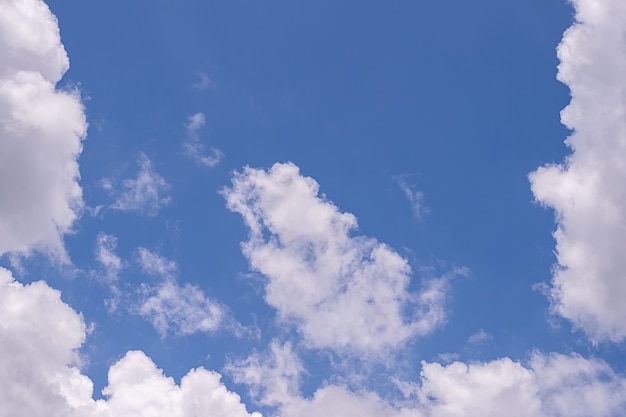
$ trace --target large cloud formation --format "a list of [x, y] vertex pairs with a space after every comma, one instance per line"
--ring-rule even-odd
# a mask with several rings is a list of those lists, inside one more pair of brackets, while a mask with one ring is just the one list
[[45, 4], [38, 0], [0, 1], [0, 95], [0, 196], [0, 254], [11, 252], [24, 254], [36, 249], [46, 252], [61, 261], [68, 261], [63, 242], [63, 234], [68, 232], [82, 207], [82, 190], [78, 183], [79, 175], [77, 159], [82, 150], [82, 140], [85, 136], [87, 124], [78, 92], [56, 90], [55, 86], [69, 67], [67, 55], [61, 42], [56, 19]]
[[15, 281], [8, 270], [0, 268], [0, 352], [0, 416], [52, 417], [117, 417], [121, 416], [154, 417], [194, 417], [207, 416], [230, 417], [261, 417], [258, 413], [249, 414], [237, 394], [230, 392], [220, 381], [220, 375], [202, 368], [192, 369], [177, 385], [172, 378], [166, 377], [142, 351], [131, 351], [110, 368], [107, 387], [103, 391], [106, 399], [93, 401], [93, 382], [80, 372], [78, 350], [86, 338], [85, 324], [81, 316], [61, 300], [60, 293], [41, 281], [25, 286]]
[[304, 367], [290, 345], [274, 342], [266, 355], [254, 354], [245, 360], [230, 365], [229, 369], [236, 381], [249, 385], [252, 393], [262, 405], [275, 408], [281, 417], [351, 416], [372, 417], [500, 417], [505, 415], [513, 417], [617, 417], [626, 413], [626, 378], [615, 374], [605, 362], [595, 359], [587, 359], [575, 354], [567, 355], [534, 353], [526, 364], [504, 358], [487, 362], [466, 363], [456, 362], [446, 365], [423, 362], [419, 381], [397, 381], [406, 399], [389, 400], [366, 388], [355, 389], [344, 385], [330, 383], [324, 384], [309, 398], [300, 395], [301, 379]]
[[229, 209], [242, 215], [250, 231], [249, 240], [241, 246], [252, 268], [268, 278], [265, 297], [268, 304], [276, 308], [281, 318], [295, 322], [311, 347], [353, 351], [364, 354], [376, 354], [399, 346], [412, 336], [427, 334], [445, 322], [446, 278], [433, 279], [425, 283], [423, 290], [417, 294], [407, 290], [411, 279], [411, 270], [406, 260], [386, 245], [368, 237], [353, 235], [358, 223], [354, 215], [340, 212], [334, 204], [319, 194], [319, 185], [311, 178], [300, 175], [298, 167], [291, 163], [276, 164], [268, 170], [246, 168], [240, 173], [235, 173], [232, 187], [223, 190]]
[[626, 242], [626, 137], [626, 39], [623, 32], [626, 25], [626, 3], [621, 0], [575, 0], [576, 23], [566, 31], [558, 50], [560, 61], [558, 76], [571, 89], [571, 102], [561, 113], [562, 122], [574, 132], [566, 141], [572, 152], [563, 163], [541, 167], [530, 175], [532, 190], [538, 202], [555, 210], [558, 227], [555, 234], [558, 265], [554, 268], [551, 296], [555, 312], [570, 320], [596, 342], [604, 340], [621, 341], [626, 337], [626, 258], [623, 253]]

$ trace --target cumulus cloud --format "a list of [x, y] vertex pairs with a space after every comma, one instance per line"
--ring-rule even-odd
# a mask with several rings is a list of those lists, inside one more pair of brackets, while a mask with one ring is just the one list
[[176, 263], [150, 251], [145, 248], [139, 248], [137, 259], [143, 271], [147, 273], [161, 278], [161, 282], [156, 285], [144, 283], [142, 287], [143, 298], [138, 309], [139, 314], [149, 320], [163, 338], [169, 333], [187, 335], [199, 332], [211, 332], [223, 327], [237, 327], [233, 319], [229, 318], [224, 307], [218, 302], [206, 296], [202, 290], [196, 286], [189, 284], [180, 285], [177, 281], [178, 267]]
[[555, 210], [557, 228], [555, 232], [557, 263], [553, 272], [551, 296], [554, 312], [570, 320], [595, 342], [604, 340], [621, 341], [626, 337], [626, 260], [623, 254], [626, 232], [626, 165], [623, 161], [626, 157], [626, 42], [623, 29], [626, 25], [626, 3], [621, 0], [575, 0], [576, 22], [566, 32], [558, 48], [559, 64], [558, 78], [571, 88], [571, 103], [562, 111], [561, 121], [574, 132], [565, 142], [572, 152], [562, 163], [543, 166], [529, 175], [536, 201]]
[[139, 170], [136, 178], [132, 178], [123, 180], [119, 189], [111, 179], [103, 179], [102, 184], [103, 188], [108, 191], [115, 200], [109, 207], [111, 209], [121, 211], [144, 213], [149, 216], [154, 216], [159, 212], [161, 208], [168, 205], [171, 200], [169, 196], [164, 196], [170, 187], [166, 180], [155, 171], [149, 158], [145, 154], [140, 153], [138, 159]]
[[351, 388], [346, 385], [324, 383], [309, 399], [300, 395], [300, 377], [303, 371], [302, 365], [289, 344], [273, 343], [270, 352], [264, 355], [255, 354], [242, 362], [231, 364], [228, 368], [236, 381], [250, 386], [252, 395], [263, 405], [274, 407], [277, 415], [284, 417], [333, 416], [357, 415], [368, 417], [388, 416], [393, 417], [499, 417], [504, 415], [515, 417], [558, 417], [575, 416], [614, 417], [626, 413], [626, 378], [614, 373], [606, 363], [597, 359], [587, 359], [575, 354], [567, 355], [534, 353], [527, 365], [505, 358], [487, 362], [466, 363], [455, 362], [445, 366], [438, 363], [423, 362], [419, 380], [401, 383], [406, 400], [387, 399], [363, 388]]
[[78, 182], [80, 176], [77, 160], [82, 150], [82, 141], [86, 136], [87, 125], [81, 101], [77, 90], [57, 90], [55, 86], [69, 67], [67, 55], [61, 43], [57, 21], [46, 5], [40, 0], [4, 1], [0, 3], [0, 110], [0, 193], [3, 197], [0, 201], [0, 254], [10, 252], [27, 255], [33, 249], [45, 252], [64, 262], [69, 262], [63, 243], [63, 235], [71, 231], [72, 226], [83, 206], [81, 188]]
[[198, 163], [209, 168], [216, 166], [223, 159], [224, 155], [221, 151], [215, 148], [209, 148], [210, 154], [208, 155], [205, 154], [205, 146], [202, 142], [200, 136], [200, 132], [204, 127], [206, 123], [205, 115], [202, 113], [196, 113], [188, 118], [185, 128], [187, 132], [187, 139], [183, 144], [184, 152]]
[[311, 347], [346, 350], [363, 353], [379, 353], [387, 349], [398, 347], [413, 336], [428, 334], [446, 321], [444, 306], [448, 278], [435, 278], [425, 283], [423, 291], [419, 293], [409, 292], [408, 288], [411, 278], [411, 270], [406, 260], [386, 245], [368, 237], [353, 235], [358, 225], [355, 216], [349, 213], [343, 213], [331, 202], [319, 194], [319, 185], [311, 178], [300, 175], [298, 167], [291, 163], [276, 164], [268, 171], [246, 167], [242, 172], [233, 174], [232, 187], [222, 190], [229, 209], [242, 215], [250, 231], [248, 241], [242, 244], [242, 251], [249, 261], [251, 268], [267, 277], [265, 301], [276, 309], [281, 319], [295, 322]]
[[0, 268], [0, 349], [3, 353], [0, 357], [0, 414], [8, 416], [51, 417], [117, 417], [121, 416], [154, 417], [198, 417], [207, 415], [221, 417], [260, 417], [259, 413], [248, 413], [237, 394], [229, 391], [220, 381], [221, 375], [201, 368], [193, 369], [176, 384], [172, 378], [166, 376], [143, 352], [131, 351], [110, 368], [107, 387], [102, 391], [106, 399], [93, 401], [93, 382], [80, 372], [78, 350], [85, 339], [85, 326], [82, 317], [61, 300], [59, 292], [39, 281], [26, 286], [15, 281], [8, 270]]

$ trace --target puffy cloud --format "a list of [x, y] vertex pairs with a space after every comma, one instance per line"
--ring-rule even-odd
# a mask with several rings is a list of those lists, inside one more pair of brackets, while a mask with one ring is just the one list
[[160, 277], [162, 281], [156, 285], [142, 284], [142, 291], [144, 295], [137, 312], [151, 322], [160, 335], [164, 337], [170, 332], [186, 335], [198, 332], [211, 332], [225, 326], [237, 328], [237, 324], [227, 315], [225, 308], [218, 302], [207, 297], [201, 289], [190, 284], [179, 285], [177, 281], [178, 267], [176, 263], [150, 251], [144, 247], [137, 250], [139, 264], [144, 272]]
[[249, 240], [242, 244], [242, 251], [249, 261], [252, 269], [267, 276], [265, 301], [277, 309], [280, 318], [295, 322], [311, 347], [337, 349], [365, 353], [379, 353], [399, 346], [410, 337], [427, 334], [445, 322], [444, 304], [446, 296], [447, 278], [439, 278], [426, 281], [422, 293], [412, 293], [407, 289], [412, 275], [408, 262], [386, 245], [368, 237], [353, 235], [358, 223], [354, 215], [340, 212], [334, 204], [318, 194], [319, 186], [312, 178], [302, 176], [295, 164], [276, 164], [268, 171], [246, 167], [241, 173], [235, 173], [231, 187], [222, 191], [229, 209], [242, 215], [250, 231]]
[[202, 368], [194, 369], [182, 378], [179, 386], [172, 378], [166, 377], [144, 353], [139, 351], [131, 351], [109, 370], [109, 385], [102, 391], [108, 397], [105, 408], [107, 416], [176, 417], [198, 417], [202, 416], [221, 417], [262, 417], [258, 412], [248, 413], [239, 396], [227, 390], [220, 380], [220, 375]]
[[61, 42], [57, 20], [41, 0], [11, 0], [0, 2], [0, 134], [0, 193], [3, 197], [0, 201], [0, 254], [8, 252], [26, 254], [35, 249], [54, 255], [59, 261], [68, 262], [63, 243], [63, 235], [69, 232], [83, 206], [77, 159], [82, 150], [82, 141], [86, 134], [87, 125], [79, 94], [75, 91], [59, 91], [54, 88], [69, 66], [67, 55]]
[[89, 402], [93, 387], [90, 380], [79, 373], [76, 366], [79, 362], [77, 350], [85, 340], [85, 326], [82, 317], [61, 301], [59, 292], [49, 287], [44, 282], [36, 282], [26, 286], [14, 281], [11, 273], [7, 270], [0, 268], [0, 359], [0, 414], [8, 416], [21, 415], [32, 417], [47, 416], [78, 416], [82, 405]]
[[182, 144], [186, 154], [192, 158], [198, 163], [207, 167], [211, 168], [217, 165], [223, 159], [224, 155], [221, 151], [215, 148], [210, 148], [210, 155], [205, 155], [205, 147], [200, 138], [200, 132], [206, 123], [205, 115], [202, 113], [196, 113], [188, 118], [185, 128], [187, 132], [187, 140]]
[[200, 368], [191, 370], [177, 385], [172, 378], [166, 377], [143, 352], [131, 351], [109, 369], [108, 386], [104, 389], [105, 399], [93, 401], [93, 382], [80, 372], [78, 350], [85, 339], [85, 326], [82, 317], [61, 300], [59, 292], [39, 281], [26, 286], [15, 281], [8, 270], [0, 268], [0, 349], [3, 353], [0, 357], [0, 414], [9, 416], [50, 417], [112, 417], [127, 416], [150, 417], [194, 417], [207, 416], [260, 417], [259, 413], [248, 413], [237, 394], [231, 392], [221, 383], [219, 374]]
[[149, 158], [145, 154], [140, 153], [138, 158], [139, 170], [136, 178], [123, 180], [120, 189], [117, 188], [111, 179], [104, 179], [102, 182], [103, 187], [114, 197], [115, 201], [108, 207], [114, 210], [144, 213], [150, 216], [155, 216], [159, 211], [163, 207], [170, 203], [170, 197], [162, 195], [169, 189], [169, 185], [164, 178], [155, 171]]
[[554, 312], [570, 320], [595, 342], [603, 340], [622, 341], [626, 336], [626, 259], [623, 254], [626, 232], [626, 163], [626, 77], [626, 40], [623, 29], [626, 25], [626, 3], [621, 0], [575, 0], [576, 22], [566, 32], [558, 48], [560, 62], [558, 76], [571, 89], [571, 101], [561, 114], [562, 123], [574, 131], [565, 142], [572, 152], [563, 163], [544, 166], [530, 174], [532, 190], [538, 202], [555, 210], [557, 229], [554, 233], [558, 265], [554, 267], [551, 295]]
[[534, 353], [527, 365], [505, 358], [483, 363], [469, 363], [455, 362], [445, 366], [438, 363], [423, 363], [419, 381], [398, 383], [406, 398], [402, 400], [385, 399], [367, 389], [351, 388], [346, 385], [324, 384], [308, 399], [300, 394], [300, 375], [305, 371], [290, 346], [274, 343], [269, 354], [264, 356], [256, 354], [227, 368], [236, 381], [250, 386], [252, 395], [256, 396], [261, 404], [274, 407], [277, 415], [284, 417], [343, 416], [347, 415], [405, 417], [498, 417], [504, 415], [515, 417], [556, 417], [577, 416], [614, 417], [623, 415], [626, 410], [626, 378], [618, 375], [602, 360], [587, 359], [575, 354], [567, 355]]

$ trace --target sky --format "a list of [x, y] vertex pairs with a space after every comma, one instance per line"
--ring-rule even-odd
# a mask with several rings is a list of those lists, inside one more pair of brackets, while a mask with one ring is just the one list
[[0, 416], [161, 417], [301, 417], [318, 416], [461, 417], [465, 416], [560, 417], [626, 415], [626, 187], [626, 3], [620, 0], [343, 1], [238, 1], [0, 0]]

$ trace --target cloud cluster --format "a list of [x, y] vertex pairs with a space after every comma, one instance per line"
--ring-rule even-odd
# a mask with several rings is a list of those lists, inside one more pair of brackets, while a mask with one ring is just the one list
[[312, 178], [302, 176], [294, 163], [274, 164], [268, 171], [247, 168], [233, 176], [232, 187], [222, 190], [230, 210], [241, 214], [250, 231], [249, 240], [242, 244], [243, 253], [248, 258], [251, 268], [267, 277], [265, 302], [277, 309], [280, 318], [294, 322], [312, 347], [342, 350], [346, 349], [361, 353], [377, 353], [400, 346], [412, 336], [428, 334], [445, 322], [446, 278], [435, 278], [426, 282], [422, 293], [412, 293], [408, 289], [411, 278], [411, 270], [406, 260], [386, 245], [368, 237], [353, 235], [358, 223], [354, 215], [340, 212], [334, 204], [319, 194], [319, 186]]
[[109, 369], [108, 385], [103, 392], [106, 399], [93, 401], [93, 382], [80, 372], [78, 350], [86, 338], [83, 318], [61, 300], [60, 293], [41, 281], [25, 286], [13, 280], [9, 271], [0, 268], [0, 352], [0, 414], [8, 416], [53, 417], [113, 417], [126, 416], [149, 417], [198, 417], [206, 415], [228, 417], [261, 417], [258, 413], [248, 413], [237, 394], [230, 392], [220, 381], [220, 375], [202, 368], [192, 369], [177, 385], [172, 378], [165, 376], [143, 352], [135, 351], [129, 352]]
[[623, 255], [626, 232], [626, 168], [626, 77], [626, 40], [623, 29], [626, 25], [626, 3], [621, 0], [577, 0], [572, 2], [576, 9], [576, 23], [567, 30], [557, 51], [561, 61], [557, 77], [571, 89], [571, 101], [561, 114], [562, 123], [574, 131], [565, 142], [572, 151], [564, 162], [541, 167], [530, 175], [532, 190], [538, 202], [555, 210], [558, 228], [554, 233], [558, 265], [554, 268], [551, 295], [554, 311], [571, 321], [594, 341], [610, 340], [617, 342], [626, 339], [626, 259]]
[[82, 151], [82, 141], [86, 135], [87, 124], [79, 94], [74, 90], [57, 90], [55, 86], [69, 67], [67, 55], [61, 42], [56, 19], [41, 0], [20, 0], [0, 2], [0, 116], [0, 196], [0, 253], [28, 254], [33, 249], [45, 252], [62, 262], [69, 261], [63, 243], [63, 235], [70, 231], [83, 206], [77, 159]]
[[446, 366], [436, 363], [423, 362], [419, 381], [401, 383], [406, 400], [402, 401], [388, 400], [365, 388], [354, 390], [345, 385], [325, 384], [316, 390], [310, 399], [299, 394], [301, 375], [305, 369], [289, 344], [281, 345], [274, 342], [268, 355], [254, 354], [245, 360], [230, 365], [229, 369], [237, 382], [247, 384], [260, 403], [277, 409], [278, 415], [285, 417], [343, 416], [347, 415], [405, 417], [499, 417], [504, 415], [514, 417], [556, 417], [577, 416], [612, 417], [626, 413], [626, 379], [614, 373], [605, 362], [595, 359], [587, 359], [574, 354], [570, 355], [533, 353], [527, 365], [505, 358], [488, 362], [466, 363], [454, 362]]

